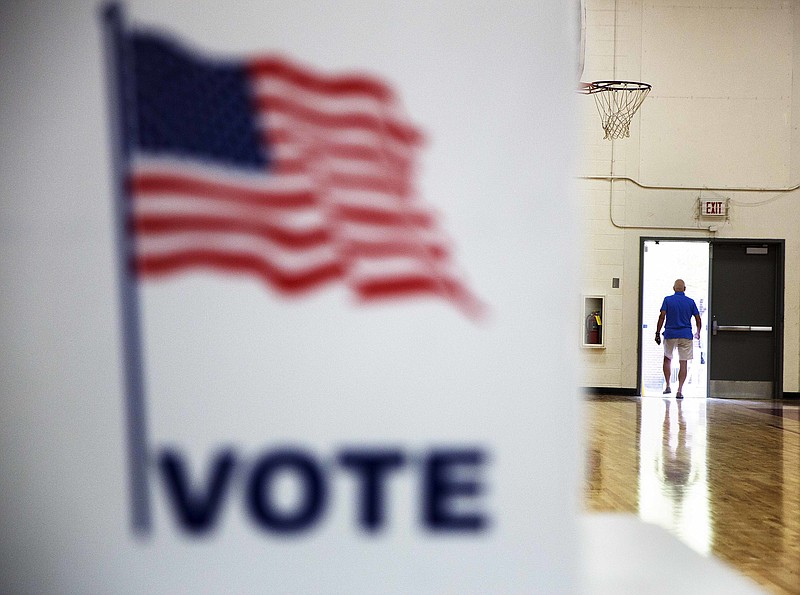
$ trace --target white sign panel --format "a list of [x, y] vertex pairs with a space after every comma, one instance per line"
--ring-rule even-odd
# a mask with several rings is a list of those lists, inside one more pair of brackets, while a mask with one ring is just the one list
[[578, 425], [571, 331], [576, 304], [573, 207], [562, 199], [571, 180], [574, 16], [561, 2], [511, 4], [318, 2], [169, 3], [142, 0], [122, 6], [35, 2], [2, 7], [1, 198], [3, 390], [0, 592], [415, 593], [574, 593], [577, 588]]

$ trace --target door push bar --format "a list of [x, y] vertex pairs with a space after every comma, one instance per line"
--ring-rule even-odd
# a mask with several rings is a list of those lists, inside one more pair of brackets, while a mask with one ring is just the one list
[[761, 326], [739, 325], [719, 325], [715, 319], [712, 323], [712, 335], [716, 335], [718, 331], [741, 331], [764, 332], [771, 332], [774, 328], [771, 326]]

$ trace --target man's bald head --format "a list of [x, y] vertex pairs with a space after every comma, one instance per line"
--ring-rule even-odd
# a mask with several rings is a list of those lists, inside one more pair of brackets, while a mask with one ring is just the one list
[[681, 279], [676, 279], [675, 284], [674, 282], [673, 290], [677, 292], [684, 292], [686, 287], [685, 282]]

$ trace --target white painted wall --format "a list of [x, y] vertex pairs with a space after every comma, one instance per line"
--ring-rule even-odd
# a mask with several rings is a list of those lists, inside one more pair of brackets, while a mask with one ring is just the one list
[[[800, 130], [800, 85], [792, 74], [800, 67], [800, 4], [783, 0], [681, 0], [586, 0], [587, 26], [584, 81], [608, 79], [646, 81], [654, 87], [631, 125], [631, 138], [605, 142], [594, 102], [587, 96], [581, 107], [583, 153], [578, 167], [580, 202], [585, 207], [582, 292], [606, 295], [605, 350], [583, 350], [583, 385], [595, 387], [632, 388], [637, 385], [638, 288], [640, 238], [644, 236], [685, 237], [773, 238], [786, 240], [784, 359], [784, 391], [800, 389], [800, 224], [800, 191], [780, 192], [800, 182]], [[707, 231], [708, 221], [698, 220], [695, 202], [702, 192], [681, 187], [706, 188], [701, 196], [731, 199], [730, 219], [715, 233]], [[589, 180], [586, 176], [626, 176], [651, 189], [624, 181]], [[621, 277], [620, 289], [612, 289], [612, 277]], [[747, 191], [742, 189], [770, 189], [774, 191]]]

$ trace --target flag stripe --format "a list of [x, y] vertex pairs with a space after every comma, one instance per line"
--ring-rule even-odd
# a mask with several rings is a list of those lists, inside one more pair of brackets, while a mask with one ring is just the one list
[[431, 214], [410, 209], [402, 211], [391, 211], [367, 206], [339, 205], [337, 209], [337, 214], [341, 219], [353, 222], [362, 223], [378, 226], [417, 226], [430, 229], [435, 223], [435, 219]]
[[272, 224], [240, 219], [198, 215], [144, 215], [135, 218], [135, 231], [142, 236], [151, 235], [165, 235], [183, 232], [229, 232], [246, 233], [268, 240], [286, 248], [299, 250], [321, 246], [332, 242], [330, 231], [323, 229], [314, 229], [306, 231], [296, 231]]
[[365, 175], [351, 174], [333, 171], [329, 173], [327, 182], [333, 186], [346, 190], [363, 190], [389, 194], [400, 196], [407, 196], [411, 190], [407, 180], [401, 179], [388, 175], [382, 177]]
[[[405, 144], [382, 132], [364, 128], [328, 129], [312, 126], [303, 126], [281, 114], [272, 112], [260, 117], [258, 123], [262, 141], [273, 148], [277, 154], [290, 149], [297, 151], [301, 148], [313, 149], [316, 154], [349, 157], [348, 153], [371, 151], [376, 162], [392, 164], [396, 162], [404, 167], [411, 161], [415, 147]], [[324, 142], [320, 142], [320, 137], [324, 137]]]
[[248, 61], [247, 68], [252, 77], [273, 77], [282, 79], [307, 91], [336, 96], [361, 95], [372, 97], [378, 101], [388, 103], [394, 101], [394, 94], [388, 86], [369, 76], [355, 74], [332, 76], [317, 72], [306, 66], [298, 66], [293, 62], [281, 56], [265, 56]]
[[425, 293], [440, 295], [455, 294], [460, 291], [460, 286], [456, 281], [439, 278], [439, 279], [423, 276], [409, 276], [390, 279], [379, 279], [359, 284], [356, 289], [357, 295], [364, 300], [375, 300], [393, 298], [404, 295]]
[[[408, 176], [411, 172], [411, 161], [407, 155], [398, 153], [385, 146], [378, 147], [365, 144], [334, 142], [330, 142], [321, 147], [316, 147], [317, 154], [328, 158], [348, 161], [354, 165], [359, 164], [383, 168], [387, 171], [399, 176]], [[272, 147], [277, 161], [274, 165], [275, 173], [287, 173], [307, 170], [313, 161], [307, 154], [309, 152], [308, 143], [301, 140], [287, 137], [297, 134], [279, 128], [266, 131], [263, 135], [263, 141]]]
[[328, 263], [313, 269], [300, 272], [282, 270], [266, 259], [253, 254], [204, 249], [194, 249], [169, 254], [140, 256], [137, 260], [137, 269], [140, 275], [146, 277], [156, 277], [169, 275], [190, 269], [208, 269], [231, 274], [247, 274], [256, 276], [280, 292], [290, 294], [307, 292], [344, 276], [341, 263]]
[[300, 272], [319, 267], [320, 265], [339, 261], [341, 257], [332, 243], [301, 248], [287, 248], [270, 240], [241, 233], [207, 231], [195, 232], [172, 233], [167, 235], [150, 235], [138, 237], [138, 254], [145, 256], [165, 255], [172, 253], [202, 249], [216, 250], [222, 252], [233, 252], [254, 254], [268, 261], [283, 270], [296, 270]]
[[326, 151], [328, 155], [340, 157], [346, 159], [384, 164], [396, 171], [403, 172], [407, 172], [411, 165], [411, 159], [406, 155], [398, 155], [387, 151], [385, 147], [377, 148], [360, 145], [331, 142], [327, 144]]
[[142, 197], [154, 194], [170, 193], [178, 196], [210, 198], [244, 204], [290, 209], [297, 208], [305, 208], [318, 204], [318, 199], [311, 190], [257, 190], [235, 185], [178, 174], [161, 174], [143, 173], [133, 175], [130, 179], [130, 186], [133, 193]]
[[448, 248], [439, 244], [414, 242], [408, 241], [378, 241], [372, 242], [360, 240], [349, 240], [345, 242], [345, 249], [349, 255], [356, 257], [378, 258], [382, 257], [405, 256], [418, 257], [421, 250], [425, 251], [432, 257], [436, 259], [444, 259], [449, 256], [449, 252]]
[[366, 113], [330, 113], [304, 105], [295, 99], [273, 95], [260, 95], [256, 101], [256, 105], [262, 112], [274, 114], [283, 114], [290, 117], [299, 124], [312, 125], [316, 127], [328, 129], [344, 129], [350, 131], [361, 130], [378, 134], [386, 134], [399, 143], [409, 145], [419, 144], [421, 140], [421, 134], [414, 128], [386, 118]]

